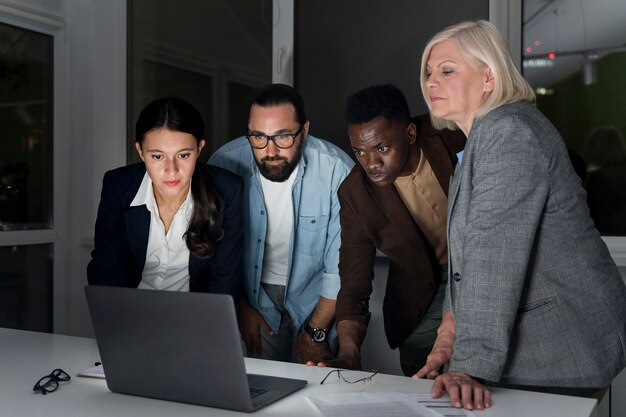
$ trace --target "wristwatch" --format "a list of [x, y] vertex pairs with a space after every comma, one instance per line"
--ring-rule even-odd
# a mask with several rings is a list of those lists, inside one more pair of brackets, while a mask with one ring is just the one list
[[305, 327], [305, 329], [306, 333], [310, 335], [312, 340], [313, 341], [317, 343], [321, 343], [325, 341], [327, 336], [327, 329], [323, 328], [312, 328], [308, 323]]

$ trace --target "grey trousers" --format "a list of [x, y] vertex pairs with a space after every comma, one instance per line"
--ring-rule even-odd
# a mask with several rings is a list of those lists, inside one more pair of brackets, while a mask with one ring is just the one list
[[[284, 304], [285, 296], [285, 286], [280, 285], [262, 284], [262, 286], [281, 315], [281, 319], [279, 329], [271, 336], [262, 331], [260, 333], [262, 354], [248, 354], [248, 356], [257, 358], [287, 362], [301, 363], [300, 359], [295, 353], [295, 349], [298, 339], [301, 334], [300, 329], [296, 328]], [[331, 352], [335, 354], [337, 347], [337, 340], [336, 336], [328, 340]]]

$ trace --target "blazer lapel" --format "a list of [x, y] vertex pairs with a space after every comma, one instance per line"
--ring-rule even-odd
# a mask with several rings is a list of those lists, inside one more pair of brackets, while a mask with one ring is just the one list
[[420, 137], [419, 143], [435, 175], [445, 194], [448, 195], [449, 191], [449, 179], [452, 175], [454, 171], [453, 161], [451, 160], [442, 138], [439, 135], [429, 136]]
[[446, 224], [449, 225], [450, 216], [460, 185], [459, 176], [459, 168], [461, 164], [457, 161], [456, 155], [451, 155], [447, 147], [445, 146], [441, 131], [436, 130], [430, 126], [426, 133], [420, 136], [418, 142], [424, 153], [443, 190], [448, 198], [448, 206]]
[[124, 214], [124, 218], [128, 241], [139, 269], [139, 271], [142, 271], [145, 261], [149, 235], [150, 223], [150, 213], [145, 206], [140, 206], [130, 207]]
[[[135, 206], [128, 209], [124, 214], [124, 218], [128, 240], [135, 260], [136, 261], [140, 272], [145, 264], [146, 254], [149, 236], [150, 222], [150, 212], [143, 206]], [[206, 260], [200, 259], [194, 256], [190, 252], [189, 259], [188, 270], [191, 278], [196, 271]]]
[[460, 162], [456, 167], [454, 175], [450, 179], [449, 187], [448, 206], [448, 211], [447, 222], [449, 225], [450, 216], [457, 196], [459, 191], [460, 185], [460, 169], [459, 171]]
[[411, 245], [417, 250], [424, 245], [419, 238], [421, 236], [421, 232], [415, 222], [398, 193], [394, 185], [379, 187], [370, 182], [364, 172], [366, 186], [376, 202], [389, 221], [393, 224]]
[[207, 260], [200, 259], [194, 256], [190, 253], [189, 257], [188, 270], [190, 277], [194, 276], [197, 270], [203, 263], [207, 262]]
[[450, 221], [453, 211], [455, 207], [455, 202], [459, 192], [462, 174], [461, 167], [461, 162], [457, 162], [453, 176], [450, 179], [449, 189], [448, 204], [447, 217], [446, 222], [447, 226], [447, 230], [448, 248], [451, 244], [450, 227]]

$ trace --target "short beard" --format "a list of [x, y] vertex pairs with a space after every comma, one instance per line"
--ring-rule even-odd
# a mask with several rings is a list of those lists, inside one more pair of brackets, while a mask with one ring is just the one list
[[[302, 153], [302, 141], [297, 146], [296, 152], [291, 160], [281, 156], [267, 157], [262, 158], [259, 162], [255, 157], [255, 161], [260, 172], [265, 178], [273, 182], [283, 182], [288, 179], [298, 164]], [[273, 165], [271, 166], [266, 164], [265, 161], [284, 161], [284, 164], [277, 166]]]

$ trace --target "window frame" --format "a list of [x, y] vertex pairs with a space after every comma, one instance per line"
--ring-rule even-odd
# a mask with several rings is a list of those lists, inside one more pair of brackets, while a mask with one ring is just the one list
[[66, 27], [61, 17], [37, 12], [27, 8], [13, 7], [0, 5], [0, 22], [6, 24], [47, 35], [52, 37], [53, 82], [52, 121], [52, 163], [53, 171], [52, 228], [22, 231], [0, 231], [0, 246], [24, 246], [42, 244], [52, 244], [53, 268], [52, 276], [53, 282], [53, 332], [66, 323], [66, 299], [67, 295], [65, 278], [67, 270], [66, 264], [68, 243], [67, 236], [69, 211], [68, 202], [69, 192], [65, 186], [69, 180], [69, 138], [66, 49]]

